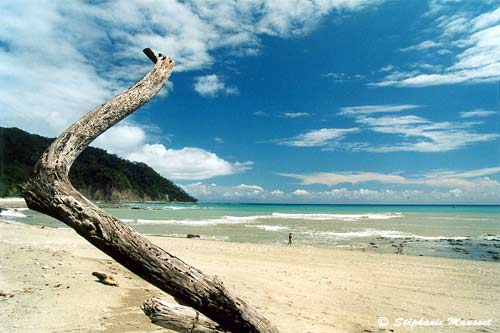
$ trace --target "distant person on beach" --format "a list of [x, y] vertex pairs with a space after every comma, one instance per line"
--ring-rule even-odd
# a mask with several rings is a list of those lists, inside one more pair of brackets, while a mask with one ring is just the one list
[[292, 244], [292, 235], [291, 231], [288, 235], [288, 246], [291, 246]]

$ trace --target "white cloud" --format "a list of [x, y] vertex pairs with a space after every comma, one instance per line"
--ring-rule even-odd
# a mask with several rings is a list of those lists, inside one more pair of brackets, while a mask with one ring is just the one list
[[390, 65], [390, 64], [386, 66], [385, 66], [380, 69], [381, 72], [386, 72], [394, 70], [396, 67], [394, 65]]
[[138, 149], [145, 144], [147, 137], [145, 131], [140, 127], [132, 125], [117, 125], [99, 136], [93, 143], [92, 145], [106, 150], [111, 153], [117, 154], [123, 156], [130, 152]]
[[171, 93], [174, 91], [174, 86], [173, 82], [169, 81], [167, 81], [165, 85], [157, 94], [157, 96], [161, 98], [165, 98]]
[[[415, 46], [405, 49], [418, 51], [443, 45], [451, 46], [444, 50], [438, 50], [438, 54], [453, 58], [450, 66], [443, 68], [439, 66], [430, 69], [430, 73], [422, 73], [418, 71], [392, 72], [379, 82], [374, 83], [370, 85], [378, 86], [421, 87], [450, 84], [463, 84], [493, 82], [500, 80], [500, 6], [485, 13], [473, 13], [473, 11], [457, 11], [452, 3], [441, 2], [437, 5], [432, 5], [426, 16], [430, 17], [435, 16], [436, 33], [438, 41], [425, 41]], [[450, 16], [450, 12], [455, 13]]]
[[[328, 2], [307, 0], [270, 2], [256, 1], [235, 2], [221, 1], [143, 1], [137, 0], [108, 2], [68, 1], [56, 1], [40, 0], [34, 5], [32, 1], [0, 1], [0, 11], [2, 15], [2, 28], [0, 32], [0, 104], [0, 126], [17, 126], [29, 131], [44, 135], [54, 136], [91, 109], [99, 105], [143, 75], [151, 66], [141, 52], [144, 47], [149, 47], [158, 52], [165, 52], [176, 61], [175, 71], [189, 71], [209, 68], [215, 61], [214, 52], [221, 49], [223, 54], [250, 55], [258, 54], [260, 47], [260, 37], [264, 35], [287, 37], [303, 35], [315, 28], [322, 18], [336, 11], [357, 11], [376, 4], [381, 1], [337, 0]], [[226, 87], [226, 93], [237, 93], [235, 87]], [[166, 94], [173, 88], [169, 84], [159, 97]]]
[[369, 172], [359, 172], [355, 173], [322, 173], [304, 174], [282, 173], [280, 175], [301, 180], [302, 185], [321, 184], [331, 186], [344, 183], [348, 183], [355, 184], [373, 181], [385, 183], [400, 184], [405, 183], [406, 179], [403, 177], [398, 175], [384, 174]]
[[480, 133], [475, 133], [471, 128], [477, 123], [466, 123], [434, 122], [418, 116], [409, 115], [410, 116], [392, 116], [373, 118], [375, 117], [358, 117], [356, 121], [370, 130], [374, 132], [388, 134], [394, 134], [402, 136], [405, 141], [389, 145], [372, 145], [366, 146], [360, 149], [365, 151], [378, 152], [412, 151], [423, 152], [441, 152], [459, 149], [475, 143], [496, 140], [499, 136], [498, 134]]
[[366, 77], [365, 76], [361, 74], [355, 74], [349, 75], [351, 74], [331, 72], [321, 75], [333, 81], [334, 82], [341, 83], [345, 82], [362, 80]]
[[[193, 183], [182, 186], [186, 191], [203, 201], [226, 202], [307, 203], [400, 203], [404, 204], [413, 203], [428, 203], [432, 204], [441, 203], [471, 203], [496, 204], [500, 198], [500, 183], [487, 177], [468, 179], [450, 179], [437, 185], [432, 183], [433, 179], [429, 180], [422, 176], [419, 178], [415, 177], [407, 178], [407, 183], [401, 184], [396, 178], [396, 186], [404, 188], [385, 188], [374, 189], [368, 188], [348, 189], [344, 187], [330, 189], [322, 191], [315, 191], [303, 189], [299, 189], [289, 192], [277, 189], [270, 191], [255, 185], [245, 185], [243, 189], [238, 186], [219, 186], [215, 184], [205, 184], [201, 182]], [[380, 180], [381, 174], [373, 173], [376, 179]], [[389, 181], [382, 184], [393, 184]], [[454, 184], [453, 180], [459, 181]], [[256, 190], [251, 189], [255, 186]]]
[[311, 194], [311, 193], [306, 190], [302, 189], [298, 189], [294, 191], [293, 190], [292, 194], [298, 196], [307, 196]]
[[371, 172], [341, 172], [333, 173], [323, 172], [307, 174], [281, 173], [280, 176], [290, 177], [300, 180], [302, 185], [320, 184], [330, 186], [347, 183], [352, 184], [357, 184], [371, 182], [376, 182], [384, 184], [411, 185], [422, 185], [430, 187], [461, 188], [469, 190], [476, 190], [490, 188], [494, 188], [500, 190], [500, 182], [484, 176], [500, 174], [500, 167], [487, 168], [465, 171], [446, 171], [430, 172], [426, 174], [407, 177], [397, 174], [387, 174]]
[[224, 141], [223, 139], [219, 137], [215, 137], [214, 140], [216, 142], [221, 144], [225, 142]]
[[308, 117], [312, 115], [310, 113], [302, 112], [294, 112], [296, 113], [288, 112], [284, 112], [286, 113], [282, 113], [282, 116], [286, 118], [295, 118]]
[[127, 154], [125, 157], [133, 161], [144, 162], [153, 168], [163, 176], [170, 179], [179, 180], [198, 180], [212, 178], [218, 176], [229, 175], [242, 172], [251, 169], [253, 162], [247, 162], [241, 163], [239, 162], [231, 163], [222, 159], [215, 154], [200, 148], [187, 147], [178, 150], [174, 149], [168, 149], [164, 146], [160, 144], [145, 144], [137, 150]]
[[229, 95], [232, 94], [238, 94], [238, 89], [235, 87], [227, 87], [223, 81], [216, 75], [212, 74], [213, 75], [200, 76], [195, 78], [194, 88], [196, 92], [198, 92], [201, 96], [208, 97], [214, 97], [220, 93], [224, 93]]
[[481, 109], [478, 109], [474, 110], [465, 112], [461, 112], [460, 115], [461, 118], [469, 118], [482, 117], [486, 117], [494, 115], [498, 114], [497, 113], [496, 111], [486, 110]]
[[[325, 128], [311, 131], [289, 138], [274, 140], [276, 144], [301, 147], [321, 147], [325, 150], [336, 150], [340, 149], [352, 151], [364, 151], [381, 153], [403, 151], [428, 152], [445, 152], [460, 149], [479, 142], [484, 142], [496, 140], [500, 135], [495, 133], [477, 133], [473, 128], [482, 122], [473, 121], [451, 122], [447, 121], [437, 122], [415, 115], [377, 115], [381, 113], [394, 113], [423, 107], [421, 105], [407, 104], [389, 104], [385, 105], [367, 105], [342, 107], [338, 115], [352, 117], [359, 127], [346, 129], [339, 129]], [[348, 142], [344, 140], [347, 135], [360, 131], [367, 131], [397, 136], [396, 140], [402, 140], [388, 145], [365, 142]], [[497, 112], [485, 110], [475, 110], [461, 113], [461, 118], [480, 117], [491, 115]]]
[[251, 185], [241, 184], [237, 186], [234, 186], [234, 189], [242, 191], [248, 191], [261, 192], [265, 190], [260, 186], [256, 185]]
[[342, 107], [340, 112], [337, 114], [342, 115], [359, 115], [376, 113], [397, 112], [423, 107], [419, 105], [406, 104], [398, 105], [390, 104], [388, 105], [374, 105], [352, 106]]
[[258, 201], [262, 200], [265, 201], [270, 199], [276, 195], [280, 195], [273, 191], [270, 192], [257, 185], [250, 185], [242, 184], [235, 186], [220, 186], [216, 184], [205, 184], [201, 182], [197, 182], [195, 183], [180, 185], [184, 190], [203, 201], [216, 201], [220, 202], [245, 201]]
[[322, 128], [324, 129], [314, 130], [301, 134], [291, 138], [276, 140], [277, 143], [281, 145], [295, 146], [298, 147], [319, 147], [323, 146], [332, 145], [339, 141], [343, 139], [347, 134], [357, 132], [358, 128], [343, 129], [329, 128]]
[[404, 52], [409, 51], [416, 51], [425, 50], [433, 48], [441, 47], [443, 45], [441, 42], [437, 42], [429, 40], [427, 40], [415, 45], [404, 48], [399, 49]]
[[465, 171], [453, 171], [445, 170], [437, 171], [425, 174], [425, 177], [432, 178], [468, 178], [481, 177], [488, 176], [496, 174], [500, 174], [500, 166], [498, 167], [494, 167], [478, 169], [471, 170]]

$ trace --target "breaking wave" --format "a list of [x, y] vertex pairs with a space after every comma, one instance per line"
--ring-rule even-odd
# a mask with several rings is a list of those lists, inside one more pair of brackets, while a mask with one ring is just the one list
[[234, 216], [224, 216], [217, 218], [212, 218], [200, 220], [190, 219], [167, 219], [163, 220], [141, 219], [134, 220], [126, 219], [121, 219], [126, 223], [153, 224], [175, 224], [182, 225], [205, 226], [224, 224], [231, 224], [250, 223], [259, 220], [282, 219], [296, 219], [320, 221], [334, 220], [341, 221], [352, 221], [367, 220], [371, 219], [376, 220], [382, 220], [386, 219], [399, 218], [405, 216], [401, 213], [380, 213], [358, 214], [299, 214], [277, 213], [273, 213], [270, 215]]
[[[4, 217], [19, 218], [23, 218], [27, 217], [27, 216], [19, 211], [20, 209], [11, 210], [13, 209], [8, 209], [0, 212], [0, 216]], [[28, 210], [26, 209], [21, 209], [24, 210]]]
[[377, 213], [355, 214], [299, 214], [277, 213], [272, 213], [272, 218], [291, 219], [318, 220], [329, 220], [352, 221], [366, 220], [368, 219], [377, 220], [381, 220], [405, 217], [402, 213], [397, 212], [395, 213]]
[[362, 231], [342, 232], [308, 232], [308, 234], [313, 237], [328, 238], [334, 238], [337, 240], [346, 240], [356, 238], [381, 237], [385, 238], [402, 239], [408, 239], [431, 240], [467, 240], [471, 238], [460, 236], [425, 236], [417, 235], [410, 233], [406, 233], [399, 231], [393, 230], [366, 229]]

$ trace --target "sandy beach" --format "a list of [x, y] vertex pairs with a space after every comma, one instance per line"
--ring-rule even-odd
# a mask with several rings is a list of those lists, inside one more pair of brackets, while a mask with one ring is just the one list
[[[443, 331], [494, 332], [500, 329], [498, 314], [500, 287], [500, 264], [491, 262], [371, 253], [350, 250], [278, 246], [160, 237], [150, 237], [152, 241], [208, 274], [219, 276], [230, 289], [256, 307], [278, 326], [281, 332], [369, 332], [390, 331], [403, 332], [413, 330], [425, 332]], [[143, 299], [155, 295], [168, 299], [161, 291], [143, 281], [100, 252], [69, 229], [0, 223], [0, 285], [1, 295], [0, 332], [75, 332], [79, 331], [138, 332], [163, 331], [151, 323], [140, 309]], [[444, 320], [444, 325], [437, 327], [421, 326], [417, 327], [395, 326], [397, 318], [409, 319]], [[447, 326], [448, 317], [478, 320], [492, 320], [491, 326]], [[112, 287], [101, 284], [90, 274], [95, 271], [114, 274], [121, 286]], [[385, 327], [378, 325], [378, 317], [388, 317], [389, 325]]]

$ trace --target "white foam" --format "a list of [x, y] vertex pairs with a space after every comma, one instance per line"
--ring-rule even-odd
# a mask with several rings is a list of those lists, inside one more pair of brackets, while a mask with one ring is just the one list
[[469, 240], [469, 238], [468, 237], [458, 236], [447, 237], [445, 236], [426, 236], [412, 235], [411, 238], [426, 240]]
[[[259, 220], [278, 219], [298, 219], [322, 221], [326, 220], [357, 221], [365, 219], [374, 219], [379, 220], [403, 217], [403, 213], [381, 213], [359, 214], [297, 214], [277, 213], [273, 213], [269, 215], [233, 216], [223, 216], [219, 218], [214, 218], [201, 220], [185, 219], [170, 219], [162, 220], [140, 219], [134, 220], [138, 223], [145, 224], [171, 224], [190, 225], [205, 226], [223, 224], [232, 224], [251, 223]], [[125, 222], [133, 222], [133, 220], [123, 219], [121, 220]]]
[[247, 227], [253, 227], [265, 230], [266, 231], [278, 231], [289, 230], [288, 228], [280, 225], [247, 225]]
[[224, 224], [239, 224], [251, 222], [259, 218], [256, 216], [244, 217], [228, 216], [224, 216], [220, 218], [200, 220], [186, 219], [180, 220], [176, 219], [160, 220], [136, 219], [138, 223], [147, 224], [172, 224], [187, 225], [206, 226]]
[[277, 213], [272, 213], [272, 217], [276, 218], [289, 219], [319, 220], [329, 220], [352, 221], [357, 221], [367, 219], [377, 220], [381, 220], [405, 217], [402, 213], [397, 212], [393, 213], [377, 213], [355, 214], [299, 214]]
[[192, 220], [188, 219], [184, 220], [177, 220], [173, 219], [167, 220], [157, 220], [141, 219], [137, 219], [136, 222], [140, 224], [168, 224], [189, 225], [198, 226], [211, 225], [220, 224], [219, 220], [210, 219], [212, 220]]
[[396, 238], [401, 237], [405, 237], [405, 235], [399, 231], [389, 230], [365, 229], [364, 231], [342, 232], [325, 232], [317, 233], [317, 235], [323, 236], [333, 236], [338, 239], [364, 238], [369, 237], [392, 237]]
[[483, 239], [489, 241], [500, 241], [500, 235], [495, 235], [497, 236], [484, 236]]
[[195, 209], [199, 209], [198, 207], [186, 206], [162, 206], [161, 209], [168, 210], [178, 210]]
[[366, 229], [362, 231], [342, 232], [330, 232], [308, 233], [315, 236], [324, 236], [328, 237], [332, 236], [339, 240], [345, 240], [355, 238], [380, 237], [386, 238], [403, 239], [411, 239], [434, 240], [468, 240], [468, 237], [458, 236], [453, 236], [449, 237], [445, 236], [424, 236], [407, 233], [395, 230]]
[[427, 216], [429, 217], [424, 217], [424, 219], [439, 220], [445, 220], [468, 221], [488, 221], [491, 219], [487, 218], [476, 218], [458, 217], [450, 217], [432, 216]]
[[0, 216], [5, 217], [22, 218], [28, 217], [26, 215], [16, 210], [7, 209], [9, 210], [4, 210], [0, 212]]

